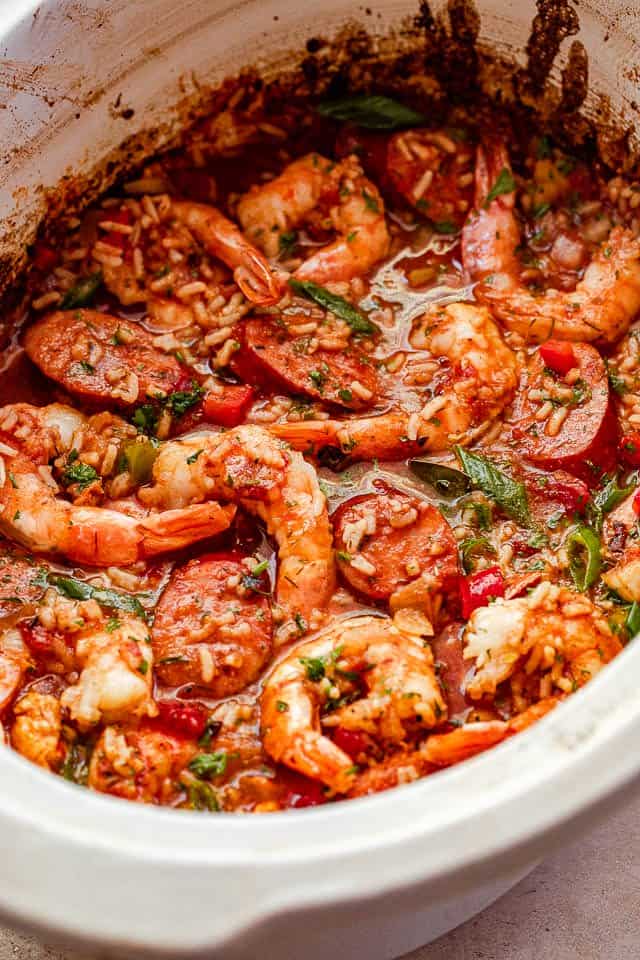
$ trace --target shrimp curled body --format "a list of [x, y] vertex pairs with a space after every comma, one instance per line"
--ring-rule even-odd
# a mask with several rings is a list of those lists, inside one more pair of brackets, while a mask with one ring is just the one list
[[396, 410], [376, 417], [346, 420], [304, 421], [272, 425], [271, 431], [298, 449], [316, 451], [325, 447], [337, 447], [352, 460], [399, 459], [417, 452], [435, 452], [449, 449], [452, 443], [465, 441], [470, 431], [497, 417], [513, 398], [518, 380], [518, 367], [515, 354], [506, 345], [498, 328], [486, 307], [465, 303], [453, 303], [429, 309], [415, 320], [410, 339], [413, 346], [433, 358], [448, 364], [447, 380], [419, 411]]
[[471, 278], [478, 281], [474, 291], [476, 297], [491, 308], [495, 316], [510, 330], [518, 333], [531, 342], [542, 342], [551, 337], [575, 341], [596, 341], [613, 342], [625, 333], [640, 307], [640, 241], [628, 230], [616, 226], [597, 252], [573, 292], [548, 289], [543, 294], [536, 294], [519, 280], [521, 265], [516, 253], [521, 241], [520, 230], [514, 214], [515, 189], [501, 194], [487, 202], [492, 187], [510, 166], [507, 150], [503, 142], [495, 140], [479, 146], [477, 155], [475, 208], [464, 226], [462, 240], [464, 265]]
[[[348, 792], [355, 781], [356, 773], [351, 758], [321, 730], [334, 726], [364, 731], [387, 742], [401, 743], [409, 730], [435, 726], [446, 714], [446, 708], [434, 669], [433, 655], [420, 639], [404, 633], [388, 618], [357, 615], [334, 626], [316, 639], [297, 647], [272, 671], [265, 684], [261, 702], [264, 747], [273, 758], [341, 793]], [[363, 688], [365, 694], [341, 707], [336, 703], [344, 693], [350, 701]], [[321, 718], [321, 707], [337, 706]]]
[[296, 279], [315, 282], [346, 281], [364, 274], [388, 252], [389, 236], [385, 221], [383, 201], [376, 186], [364, 177], [357, 158], [351, 155], [338, 164], [316, 154], [310, 154], [291, 163], [280, 176], [262, 186], [255, 186], [239, 200], [238, 215], [245, 232], [269, 257], [277, 256], [281, 236], [300, 226], [321, 203], [331, 203], [327, 221], [322, 225], [331, 227], [338, 235], [337, 239], [313, 253], [295, 272]]
[[335, 580], [335, 566], [326, 499], [320, 488], [315, 470], [297, 453], [288, 450], [260, 426], [243, 426], [218, 434], [205, 434], [165, 444], [154, 464], [151, 485], [140, 490], [140, 500], [155, 507], [181, 509], [215, 498], [234, 502], [261, 519], [278, 544], [277, 600], [287, 615], [288, 621], [279, 632], [280, 639], [297, 622], [297, 632], [306, 630], [316, 610], [322, 610], [331, 595]]

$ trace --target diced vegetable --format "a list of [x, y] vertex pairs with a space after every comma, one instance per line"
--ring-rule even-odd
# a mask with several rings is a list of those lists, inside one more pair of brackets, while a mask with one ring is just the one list
[[202, 737], [206, 729], [208, 720], [208, 710], [205, 705], [195, 701], [188, 702], [177, 700], [157, 701], [158, 716], [155, 722], [170, 734], [196, 739]]
[[243, 423], [254, 399], [254, 391], [251, 386], [243, 385], [225, 385], [223, 394], [207, 393], [203, 403], [203, 416], [206, 421], [228, 427], [233, 427]]
[[426, 122], [423, 115], [391, 98], [379, 95], [359, 95], [324, 101], [318, 105], [318, 112], [322, 115], [340, 121], [347, 121], [362, 128], [381, 130], [390, 130], [420, 125]]
[[564, 375], [577, 366], [577, 362], [576, 357], [571, 343], [567, 341], [550, 340], [540, 346], [539, 351], [542, 358], [546, 366], [554, 372], [560, 375]]
[[630, 639], [634, 639], [640, 632], [640, 604], [637, 602], [633, 602], [630, 607], [625, 622], [625, 626], [629, 634]]
[[333, 741], [337, 746], [354, 759], [367, 749], [367, 738], [365, 734], [360, 731], [352, 730], [339, 726], [335, 728], [333, 735]]
[[223, 751], [220, 751], [209, 754], [200, 754], [195, 756], [188, 765], [191, 772], [201, 779], [209, 779], [223, 775], [226, 771], [228, 760], [228, 754]]
[[134, 440], [126, 442], [122, 448], [122, 455], [124, 463], [134, 483], [138, 485], [148, 482], [151, 477], [153, 465], [158, 455], [158, 443], [151, 438], [140, 436]]
[[577, 513], [582, 514], [585, 510], [589, 501], [589, 490], [584, 482], [576, 478], [572, 478], [565, 481], [550, 477], [544, 488], [545, 492], [550, 498], [559, 502], [569, 514]]
[[640, 467], [640, 433], [634, 433], [623, 436], [620, 442], [619, 447], [620, 455], [624, 462], [633, 467]]
[[569, 560], [569, 566], [571, 574], [577, 589], [583, 592], [595, 583], [600, 574], [601, 566], [601, 551], [599, 538], [595, 532], [588, 527], [582, 525], [570, 535], [567, 541], [567, 549]]
[[54, 268], [58, 261], [58, 253], [51, 247], [43, 243], [39, 243], [35, 245], [32, 256], [32, 261], [35, 268], [44, 273], [48, 272]]
[[91, 303], [96, 293], [102, 282], [102, 271], [97, 271], [79, 280], [77, 284], [70, 288], [65, 295], [59, 305], [61, 309], [74, 309], [87, 306]]
[[488, 605], [491, 599], [504, 596], [505, 584], [503, 576], [498, 566], [494, 566], [465, 577], [460, 577], [460, 593], [463, 618], [468, 619], [476, 608]]

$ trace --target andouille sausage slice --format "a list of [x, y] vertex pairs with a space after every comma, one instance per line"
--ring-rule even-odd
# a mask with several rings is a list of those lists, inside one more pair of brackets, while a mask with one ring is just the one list
[[203, 555], [175, 570], [158, 604], [152, 632], [152, 641], [157, 672], [161, 681], [172, 686], [189, 683], [208, 688], [216, 698], [238, 693], [255, 680], [269, 659], [272, 648], [272, 622], [266, 577], [253, 575], [240, 554], [234, 553]]
[[[540, 351], [536, 352], [524, 375], [514, 402], [512, 422], [512, 435], [522, 453], [530, 462], [548, 469], [564, 469], [592, 485], [597, 484], [602, 475], [614, 467], [617, 435], [616, 420], [610, 396], [607, 373], [603, 359], [594, 347], [585, 343], [573, 343], [577, 377], [557, 374], [546, 365]], [[550, 413], [543, 418], [545, 403]]]
[[286, 330], [267, 320], [253, 318], [243, 324], [240, 353], [234, 360], [234, 365], [241, 377], [259, 385], [271, 385], [324, 402], [337, 405], [346, 409], [358, 410], [371, 406], [378, 392], [378, 378], [375, 365], [364, 353], [351, 343], [343, 350], [311, 349], [311, 336], [291, 337]]
[[123, 407], [132, 406], [154, 398], [160, 399], [190, 382], [186, 371], [174, 357], [155, 348], [150, 334], [138, 325], [101, 312], [85, 309], [57, 311], [44, 316], [26, 331], [23, 344], [28, 355], [44, 374], [61, 385], [70, 393], [92, 403], [114, 404]]
[[357, 496], [343, 503], [332, 516], [338, 567], [347, 583], [359, 593], [374, 601], [386, 601], [400, 588], [426, 574], [433, 574], [433, 584], [444, 585], [457, 576], [458, 568], [456, 543], [452, 531], [440, 512], [428, 503], [391, 487], [381, 488], [380, 492]]

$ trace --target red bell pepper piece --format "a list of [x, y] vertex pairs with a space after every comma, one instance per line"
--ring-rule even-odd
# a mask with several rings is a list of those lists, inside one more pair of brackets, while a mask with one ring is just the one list
[[284, 803], [286, 807], [295, 809], [318, 805], [326, 803], [325, 789], [323, 784], [319, 782], [290, 770], [288, 770], [281, 775], [287, 789], [284, 798]]
[[640, 516], [640, 489], [634, 493], [632, 503], [632, 508], [635, 513]]
[[[104, 220], [125, 225], [131, 225], [131, 213], [126, 207], [116, 211], [109, 209], [105, 211]], [[108, 231], [104, 238], [104, 242], [113, 247], [123, 251], [128, 241], [128, 235], [115, 231]]]
[[252, 387], [245, 385], [226, 385], [222, 395], [210, 393], [205, 397], [203, 404], [203, 416], [206, 421], [229, 427], [237, 426], [243, 422], [254, 398], [254, 392]]
[[623, 436], [619, 444], [619, 451], [621, 459], [630, 466], [636, 467], [640, 467], [640, 433], [634, 433]]
[[576, 366], [577, 362], [572, 345], [568, 341], [550, 340], [540, 346], [539, 351], [545, 365], [559, 375], [564, 375]]
[[39, 243], [35, 245], [32, 256], [33, 265], [40, 271], [45, 273], [51, 270], [58, 263], [58, 254], [53, 248], [43, 243]]
[[156, 721], [159, 727], [168, 733], [179, 736], [196, 739], [204, 733], [208, 718], [208, 710], [204, 705], [196, 701], [188, 702], [174, 700], [172, 701], [159, 701], [157, 704], [159, 712]]
[[343, 727], [338, 726], [333, 733], [333, 742], [353, 759], [366, 750], [368, 744], [366, 736], [361, 731], [347, 729]]
[[475, 609], [488, 604], [491, 599], [504, 596], [505, 588], [504, 578], [498, 565], [474, 573], [469, 576], [460, 578], [460, 591], [462, 607], [462, 614], [465, 619], [469, 618]]

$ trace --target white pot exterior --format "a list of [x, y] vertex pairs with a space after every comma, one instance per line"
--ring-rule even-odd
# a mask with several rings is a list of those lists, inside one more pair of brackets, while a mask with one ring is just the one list
[[[74, 943], [107, 946], [114, 954], [223, 957], [227, 960], [346, 957], [391, 958], [448, 930], [504, 892], [541, 856], [611, 807], [640, 772], [640, 645], [632, 645], [590, 685], [526, 733], [472, 761], [412, 785], [363, 800], [267, 817], [209, 816], [152, 809], [89, 793], [40, 771], [9, 750], [0, 751], [0, 846], [0, 911], [7, 919]], [[0, 81], [6, 88], [0, 119], [0, 136], [13, 149], [0, 175], [0, 214], [5, 226], [4, 246], [25, 242], [25, 223], [35, 226], [43, 208], [41, 186], [54, 187], [66, 172], [87, 173], [129, 134], [163, 124], [168, 135], [178, 101], [199, 81], [214, 82], [257, 60], [286, 64], [286, 51], [301, 47], [309, 34], [331, 35], [350, 18], [362, 18], [370, 29], [386, 31], [417, 10], [406, 0], [372, 3], [373, 17], [349, 0], [325, 0], [321, 7], [282, 0], [102, 0], [5, 3], [0, 8]], [[609, 95], [618, 115], [633, 120], [634, 72], [640, 64], [631, 9], [611, 0], [606, 12], [581, 2], [581, 39], [589, 54], [593, 109], [602, 93]], [[481, 2], [482, 39], [516, 54], [520, 62], [535, 10], [532, 2]], [[125, 121], [114, 107], [118, 93], [135, 117]], [[42, 97], [46, 90], [55, 98], [51, 106]]]

